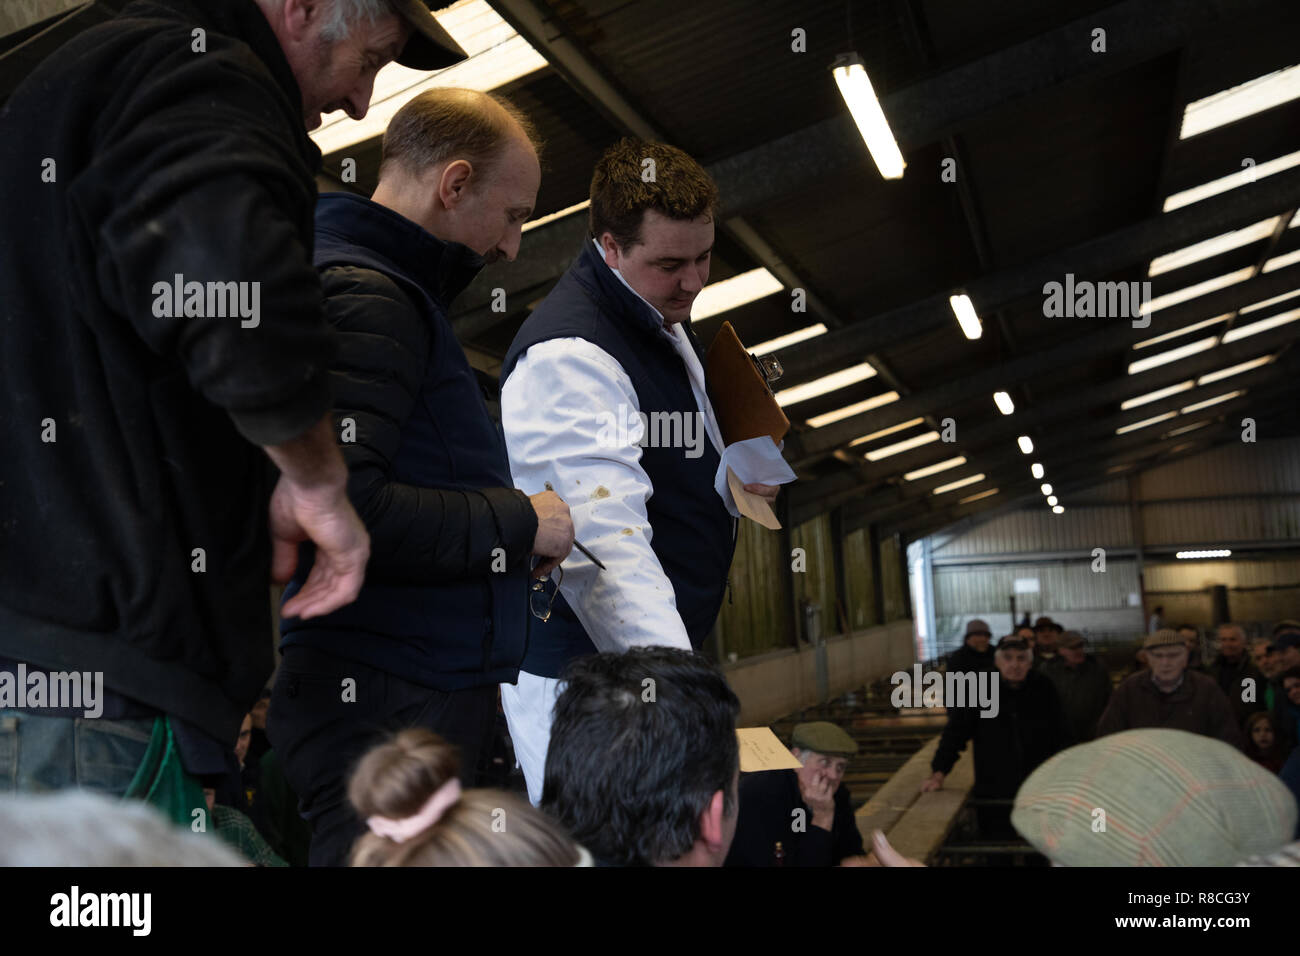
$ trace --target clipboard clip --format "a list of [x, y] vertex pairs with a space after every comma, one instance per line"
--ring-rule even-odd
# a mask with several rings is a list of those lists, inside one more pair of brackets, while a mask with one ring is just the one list
[[768, 385], [770, 391], [773, 384], [780, 380], [784, 373], [783, 368], [778, 358], [774, 355], [755, 356], [751, 352], [750, 357], [760, 375]]

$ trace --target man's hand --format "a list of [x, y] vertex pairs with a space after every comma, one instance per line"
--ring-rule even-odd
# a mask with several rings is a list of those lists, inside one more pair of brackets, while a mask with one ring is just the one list
[[769, 485], [757, 483], [750, 483], [743, 486], [746, 491], [764, 498], [769, 504], [774, 506], [781, 487], [780, 485]]
[[834, 814], [834, 787], [826, 775], [818, 772], [807, 786], [800, 780], [801, 797], [813, 813], [812, 824], [828, 831], [832, 829]]
[[297, 544], [310, 539], [316, 546], [313, 566], [301, 590], [281, 609], [282, 617], [310, 618], [326, 614], [355, 600], [362, 586], [369, 553], [369, 536], [342, 488], [309, 490], [300, 488], [281, 475], [271, 497], [269, 521], [273, 547], [272, 578], [282, 584], [294, 575], [298, 558]]
[[532, 553], [542, 559], [533, 570], [533, 577], [540, 579], [547, 577], [571, 552], [574, 539], [574, 528], [568, 505], [553, 491], [546, 491], [529, 497], [538, 520], [538, 526]]
[[943, 781], [946, 775], [936, 770], [932, 775], [924, 780], [919, 791], [923, 793], [936, 791], [942, 788]]

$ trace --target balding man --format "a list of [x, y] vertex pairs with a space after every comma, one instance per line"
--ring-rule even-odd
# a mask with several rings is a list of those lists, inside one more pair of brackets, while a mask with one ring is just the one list
[[850, 792], [842, 781], [849, 760], [859, 752], [857, 742], [838, 725], [825, 721], [802, 723], [793, 728], [791, 752], [803, 765], [797, 770], [777, 770], [743, 774], [739, 785], [740, 815], [726, 866], [765, 867], [773, 866], [828, 867], [856, 860], [864, 854], [863, 842], [855, 821]]
[[[333, 366], [334, 422], [350, 472], [349, 493], [372, 538], [372, 558], [365, 586], [355, 604], [322, 618], [283, 622], [284, 658], [270, 706], [270, 735], [314, 831], [312, 864], [341, 864], [361, 827], [344, 798], [347, 766], [383, 731], [424, 726], [459, 746], [464, 783], [474, 785], [495, 724], [498, 683], [515, 681], [524, 654], [531, 559], [541, 577], [569, 553], [573, 534], [567, 506], [550, 490], [529, 497], [513, 487], [505, 448], [476, 377], [447, 317], [450, 303], [488, 261], [514, 259], [539, 186], [540, 172], [531, 123], [505, 100], [468, 90], [434, 89], [412, 99], [395, 115], [385, 135], [378, 187], [371, 199], [349, 194], [322, 195], [317, 208], [316, 260], [341, 353]], [[285, 593], [292, 597], [302, 572]]]
[[1214, 660], [1205, 668], [1206, 673], [1214, 679], [1229, 701], [1239, 726], [1243, 727], [1250, 714], [1267, 709], [1266, 698], [1267, 677], [1252, 663], [1246, 644], [1246, 638], [1243, 628], [1238, 624], [1224, 623], [1217, 628], [1218, 653]]

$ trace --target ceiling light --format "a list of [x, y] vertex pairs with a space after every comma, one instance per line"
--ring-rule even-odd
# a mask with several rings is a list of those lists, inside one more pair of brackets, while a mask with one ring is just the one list
[[1246, 227], [1205, 240], [1153, 259], [1148, 267], [1148, 276], [1153, 277], [1207, 259], [1270, 237], [1282, 216], [1275, 216]]
[[939, 439], [939, 433], [935, 430], [897, 443], [866, 452], [866, 458], [871, 461], [877, 461], [891, 456], [932, 442]]
[[983, 491], [966, 497], [959, 500], [956, 504], [961, 505], [973, 502], [997, 494], [1000, 490], [996, 488]]
[[980, 338], [982, 334], [982, 324], [968, 295], [964, 294], [950, 295], [949, 302], [963, 333], [969, 340], [975, 340]]
[[1173, 418], [1177, 416], [1178, 412], [1170, 412], [1117, 428], [1115, 434], [1118, 435], [1123, 434], [1143, 428], [1153, 424]]
[[913, 427], [922, 423], [924, 419], [920, 417], [908, 421], [891, 426], [853, 440], [849, 445], [852, 447]]
[[1300, 319], [1300, 307], [1281, 313], [1272, 317], [1234, 328], [1225, 333], [1223, 337], [1224, 344], [1239, 340]]
[[1120, 404], [1121, 410], [1125, 410], [1155, 401], [1180, 392], [1193, 389], [1196, 385], [1192, 379], [1184, 382], [1126, 400]]
[[[1161, 440], [1182, 435], [1213, 423], [1209, 420], [1207, 420], [1176, 428], [1162, 434]], [[1179, 449], [1171, 449], [1171, 453]], [[1189, 447], [1184, 445], [1179, 447]]]
[[1058, 504], [1052, 507], [1052, 512], [1055, 514], [1061, 514], [1065, 511], [1064, 507]]
[[816, 324], [763, 342], [748, 349], [751, 354], [759, 356], [784, 348], [815, 337], [826, 332], [828, 328], [822, 323]]
[[[896, 391], [889, 391], [831, 412], [809, 418], [806, 423], [811, 427], [816, 428], [851, 417], [898, 400], [900, 396]], [[914, 421], [918, 423], [923, 420], [918, 418]], [[905, 426], [895, 426], [900, 428]]]
[[933, 489], [932, 494], [937, 495], [984, 480], [986, 476], [982, 474], [971, 476]]
[[1168, 212], [1261, 179], [1300, 165], [1300, 150], [1274, 159], [1235, 171], [1226, 176], [1171, 195], [1166, 198], [1163, 205], [1163, 211]]
[[1058, 504], [1058, 500], [1057, 496], [1053, 495], [1049, 495], [1046, 500], [1049, 506], [1054, 506]]
[[860, 57], [855, 53], [840, 55], [832, 66], [833, 76], [849, 111], [865, 143], [883, 178], [898, 179], [903, 176], [906, 164], [885, 117]]
[[1223, 402], [1228, 401], [1245, 394], [1245, 390], [1235, 390], [1230, 392], [1219, 395], [1209, 399], [1186, 406], [1181, 409], [1181, 413], [1185, 415], [1191, 413], [1204, 409]]
[[1010, 395], [1004, 391], [999, 391], [994, 393], [994, 402], [1003, 415], [1010, 415], [1014, 412], [1015, 407]]
[[698, 322], [773, 294], [783, 289], [783, 285], [768, 269], [760, 267], [705, 286], [696, 297], [692, 307], [691, 322]]
[[1157, 297], [1141, 305], [1138, 312], [1143, 315], [1148, 315], [1160, 310], [1227, 287], [1245, 281], [1255, 275], [1255, 266], [1249, 266], [1230, 273], [1224, 274]]
[[1213, 336], [1192, 342], [1176, 348], [1134, 361], [1128, 365], [1128, 375], [1137, 374], [1158, 366], [1180, 360], [1194, 354], [1213, 348], [1218, 338]]
[[792, 405], [865, 380], [874, 376], [876, 372], [869, 363], [861, 363], [809, 382], [774, 393], [779, 406]]
[[466, 60], [433, 73], [411, 69], [392, 62], [377, 73], [368, 113], [363, 120], [354, 121], [341, 112], [310, 134], [323, 154], [328, 155], [383, 134], [397, 111], [416, 95], [430, 88], [466, 88], [483, 92], [495, 89], [547, 66], [547, 60], [494, 11], [485, 0], [463, 0], [434, 15], [436, 19], [470, 57]]
[[1147, 347], [1165, 341], [1182, 336], [1194, 331], [1224, 322], [1230, 318], [1232, 314], [1224, 314], [1213, 318], [1192, 324], [1179, 329], [1137, 343], [1132, 347], [1136, 350]]
[[1272, 108], [1300, 97], [1300, 66], [1292, 66], [1265, 75], [1190, 103], [1185, 109], [1179, 139], [1185, 139]]
[[1031, 466], [1031, 473], [1034, 479], [1042, 479], [1045, 473], [1043, 465], [1040, 463], [1033, 463]]
[[1229, 557], [1233, 553], [1228, 549], [1217, 549], [1213, 550], [1193, 550], [1179, 551], [1175, 554], [1177, 559], [1190, 559], [1213, 558]]
[[539, 227], [569, 216], [589, 208], [590, 201], [589, 199], [527, 222], [521, 228], [521, 232], [528, 232]]
[[1049, 483], [1043, 483], [1040, 487], [1041, 493], [1046, 496], [1050, 496], [1053, 491], [1052, 485]]
[[1024, 454], [1031, 454], [1034, 448], [1033, 443], [1030, 437], [1026, 435], [1018, 436], [1017, 442], [1020, 449]]
[[1269, 273], [1300, 262], [1300, 248], [1282, 255], [1271, 258], [1266, 261], [1262, 269], [1262, 273]]
[[957, 466], [964, 465], [968, 460], [963, 456], [959, 456], [906, 473], [903, 477], [908, 481], [920, 479]]
[[1223, 369], [1203, 375], [1197, 380], [1198, 386], [1207, 384], [1266, 365], [1273, 360], [1273, 356], [1265, 356]]
[[[1300, 294], [1300, 288], [1244, 307], [1238, 311], [1242, 314], [1253, 312], [1270, 306], [1294, 297]], [[1300, 216], [1300, 212], [1296, 215]]]

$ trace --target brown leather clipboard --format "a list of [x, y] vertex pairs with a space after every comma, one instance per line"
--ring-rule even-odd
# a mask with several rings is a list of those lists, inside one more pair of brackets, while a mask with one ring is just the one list
[[725, 445], [769, 434], [778, 446], [791, 426], [788, 419], [776, 401], [770, 387], [751, 356], [745, 349], [730, 322], [724, 322], [707, 350], [705, 364], [714, 409]]

